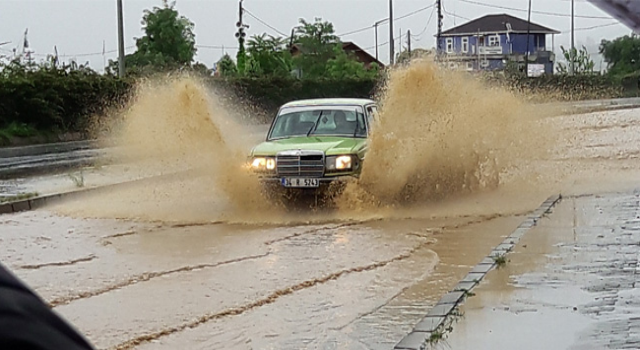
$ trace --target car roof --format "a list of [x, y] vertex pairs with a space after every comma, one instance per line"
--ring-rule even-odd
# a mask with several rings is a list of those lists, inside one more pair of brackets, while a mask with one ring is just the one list
[[285, 104], [281, 108], [292, 107], [319, 106], [328, 106], [351, 105], [358, 105], [362, 106], [376, 103], [372, 100], [368, 99], [346, 98], [323, 98], [321, 99], [310, 99], [293, 101]]

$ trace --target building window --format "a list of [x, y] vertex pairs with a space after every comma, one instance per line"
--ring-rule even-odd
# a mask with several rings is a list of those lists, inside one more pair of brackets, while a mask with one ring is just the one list
[[446, 38], [446, 52], [449, 53], [453, 53], [453, 38]]
[[464, 37], [461, 39], [462, 47], [462, 52], [464, 53], [468, 53], [469, 49], [469, 39], [468, 37]]
[[474, 70], [474, 66], [473, 62], [467, 62], [466, 67], [467, 65], [467, 70], [470, 71]]
[[500, 37], [497, 35], [493, 35], [495, 36], [489, 36], [488, 41], [488, 46], [492, 47], [496, 46], [500, 46]]

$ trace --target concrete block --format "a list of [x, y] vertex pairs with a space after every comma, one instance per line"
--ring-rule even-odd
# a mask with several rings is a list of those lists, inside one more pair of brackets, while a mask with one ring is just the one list
[[43, 197], [38, 197], [40, 198], [36, 198], [29, 200], [29, 204], [31, 209], [34, 209], [42, 207], [45, 205], [46, 199]]
[[431, 332], [412, 332], [403, 338], [394, 348], [396, 350], [419, 350], [424, 349], [427, 342], [431, 336]]
[[6, 214], [13, 213], [13, 208], [11, 204], [7, 203], [3, 204], [0, 204], [0, 214]]
[[461, 291], [453, 291], [446, 294], [439, 300], [438, 304], [458, 304], [458, 302], [462, 300], [462, 299], [465, 294], [465, 292]]
[[12, 203], [13, 210], [14, 212], [27, 211], [31, 209], [30, 207], [29, 200], [22, 200], [24, 201], [20, 201]]
[[494, 251], [505, 251], [507, 252], [512, 250], [514, 246], [514, 244], [505, 244], [503, 243], [494, 248]]
[[511, 237], [520, 239], [519, 238], [525, 237], [524, 236], [525, 234], [531, 230], [528, 228], [518, 228], [509, 236]]
[[492, 270], [495, 264], [495, 262], [491, 257], [491, 264], [480, 264], [475, 266], [470, 272], [471, 273], [480, 273], [485, 274]]
[[427, 317], [445, 317], [449, 315], [454, 308], [456, 304], [438, 304], [435, 306], [428, 312]]
[[505, 239], [501, 244], [512, 245], [516, 245], [519, 241], [521, 239], [514, 237], [509, 237]]
[[471, 282], [460, 282], [454, 287], [454, 291], [463, 291], [467, 292], [473, 289], [478, 283], [473, 281], [469, 281]]
[[421, 320], [416, 326], [413, 331], [416, 332], [433, 332], [437, 330], [445, 321], [445, 317], [436, 316], [438, 317], [426, 317]]
[[485, 275], [485, 273], [473, 273], [469, 272], [461, 281], [462, 282], [479, 282]]
[[477, 264], [479, 265], [493, 265], [495, 262], [493, 258], [491, 257], [486, 257]]

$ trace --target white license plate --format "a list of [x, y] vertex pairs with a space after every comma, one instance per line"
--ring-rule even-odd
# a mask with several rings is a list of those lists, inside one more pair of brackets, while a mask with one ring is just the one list
[[319, 187], [319, 179], [315, 178], [282, 178], [281, 183], [284, 187], [299, 188], [315, 188]]

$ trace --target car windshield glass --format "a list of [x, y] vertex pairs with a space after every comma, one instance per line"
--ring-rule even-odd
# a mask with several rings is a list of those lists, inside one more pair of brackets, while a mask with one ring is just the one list
[[283, 109], [277, 117], [272, 128], [269, 139], [277, 139], [300, 136], [315, 135], [349, 137], [366, 137], [367, 133], [364, 118], [364, 114], [356, 107], [342, 106], [338, 108], [321, 107], [290, 109], [291, 110]]

